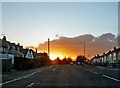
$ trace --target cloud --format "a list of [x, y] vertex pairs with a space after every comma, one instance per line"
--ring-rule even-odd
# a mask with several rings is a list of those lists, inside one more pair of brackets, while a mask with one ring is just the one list
[[[60, 37], [57, 39], [50, 41], [50, 47], [51, 53], [58, 53], [62, 55], [74, 56], [74, 57], [80, 54], [83, 55], [84, 55], [84, 51], [83, 44], [80, 42], [85, 42], [85, 53], [87, 54], [85, 54], [87, 58], [89, 58], [97, 54], [101, 54], [108, 51], [112, 49], [113, 47], [118, 45], [117, 42], [117, 37], [114, 37], [116, 36], [110, 33], [108, 33], [104, 34], [100, 35], [102, 36], [96, 37], [90, 34], [87, 34], [71, 38], [67, 37]], [[44, 51], [47, 52], [47, 41], [45, 42], [42, 44], [41, 44], [37, 47], [39, 51], [44, 52]], [[34, 47], [33, 46], [29, 47], [34, 49]]]

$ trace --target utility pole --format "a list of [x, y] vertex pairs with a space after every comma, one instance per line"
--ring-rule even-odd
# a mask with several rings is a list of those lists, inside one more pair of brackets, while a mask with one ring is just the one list
[[48, 37], [48, 55], [50, 55], [50, 41], [49, 43], [50, 39]]

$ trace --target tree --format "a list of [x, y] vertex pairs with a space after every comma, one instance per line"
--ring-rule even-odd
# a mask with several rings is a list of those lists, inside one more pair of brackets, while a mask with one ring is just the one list
[[60, 64], [60, 59], [61, 58], [57, 57], [57, 63]]
[[70, 64], [68, 63], [72, 62], [72, 58], [70, 57], [68, 57], [67, 60], [67, 64]]
[[87, 59], [85, 58], [87, 57], [83, 56], [79, 55], [78, 57], [77, 55], [76, 62], [85, 63]]
[[40, 53], [38, 54], [42, 57], [40, 57], [40, 61], [42, 66], [50, 65], [50, 61], [51, 62], [49, 57], [47, 53], [43, 52], [45, 53]]
[[53, 62], [53, 64], [60, 64], [60, 58], [58, 56]]

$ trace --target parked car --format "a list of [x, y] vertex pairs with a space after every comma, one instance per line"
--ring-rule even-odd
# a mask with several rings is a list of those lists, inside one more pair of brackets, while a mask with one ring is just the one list
[[80, 62], [77, 62], [77, 65], [80, 65]]
[[70, 65], [73, 65], [73, 62], [70, 62]]

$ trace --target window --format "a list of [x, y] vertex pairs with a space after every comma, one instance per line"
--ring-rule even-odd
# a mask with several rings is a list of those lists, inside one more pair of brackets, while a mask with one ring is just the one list
[[5, 48], [2, 48], [2, 53], [6, 53], [6, 52]]
[[114, 53], [114, 56], [116, 56], [116, 53]]
[[28, 57], [32, 58], [32, 56], [29, 52]]

